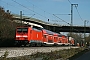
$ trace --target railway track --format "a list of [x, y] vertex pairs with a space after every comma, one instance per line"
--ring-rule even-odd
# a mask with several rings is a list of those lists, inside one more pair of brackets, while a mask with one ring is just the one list
[[[7, 50], [8, 54], [8, 57], [16, 57], [20, 56], [31, 55], [33, 52], [33, 54], [39, 52], [49, 52], [57, 50], [57, 51], [60, 50], [66, 49], [70, 49], [70, 47], [3, 47], [1, 48], [0, 49], [0, 58], [3, 54], [4, 56], [4, 54]], [[79, 48], [77, 47], [71, 47], [72, 48]]]

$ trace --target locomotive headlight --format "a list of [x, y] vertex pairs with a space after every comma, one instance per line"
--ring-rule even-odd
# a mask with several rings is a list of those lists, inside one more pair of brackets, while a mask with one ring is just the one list
[[24, 37], [29, 37], [27, 36], [21, 36]]
[[24, 36], [15, 36], [18, 37], [29, 37], [26, 35]]
[[20, 37], [22, 36], [17, 36], [16, 34], [16, 37]]

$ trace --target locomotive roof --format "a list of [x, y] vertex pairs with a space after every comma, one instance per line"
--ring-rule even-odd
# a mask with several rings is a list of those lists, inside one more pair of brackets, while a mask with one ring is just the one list
[[28, 26], [19, 26], [16, 28], [28, 28]]
[[62, 37], [62, 34], [57, 35], [60, 37]]
[[28, 24], [29, 25], [38, 27], [43, 28], [43, 26], [41, 26], [41, 25], [29, 22], [22, 21], [23, 24]]
[[55, 33], [49, 30], [43, 29], [43, 32], [48, 34], [53, 35]]

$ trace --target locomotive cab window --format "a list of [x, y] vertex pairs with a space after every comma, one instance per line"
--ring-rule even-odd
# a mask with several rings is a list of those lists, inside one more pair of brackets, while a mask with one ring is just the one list
[[28, 32], [28, 28], [17, 28], [17, 32]]
[[22, 32], [21, 28], [17, 28], [17, 32]]
[[28, 29], [27, 28], [23, 28], [22, 31], [24, 32], [28, 32]]

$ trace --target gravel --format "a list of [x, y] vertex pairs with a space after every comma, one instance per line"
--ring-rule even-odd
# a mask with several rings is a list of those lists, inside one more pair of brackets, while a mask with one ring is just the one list
[[[8, 53], [7, 59], [9, 57], [16, 57], [21, 56], [34, 54], [38, 52], [49, 52], [57, 50], [70, 49], [70, 47], [13, 47], [11, 48], [0, 48], [0, 57], [5, 54], [6, 50]], [[72, 47], [75, 48], [79, 48], [77, 47]]]

